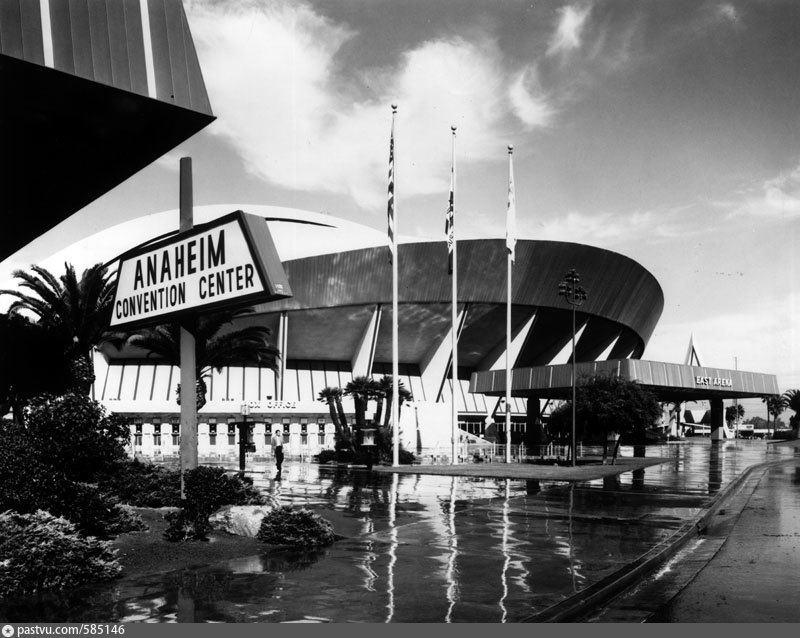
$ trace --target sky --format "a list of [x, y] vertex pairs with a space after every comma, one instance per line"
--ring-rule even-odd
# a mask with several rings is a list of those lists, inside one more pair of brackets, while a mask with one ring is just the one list
[[402, 235], [443, 239], [452, 149], [451, 126], [456, 126], [456, 239], [505, 236], [509, 144], [513, 144], [518, 237], [586, 243], [626, 255], [648, 269], [662, 285], [666, 305], [643, 358], [683, 363], [691, 335], [704, 365], [777, 374], [780, 389], [800, 388], [800, 335], [794, 326], [800, 300], [797, 253], [800, 216], [800, 3], [794, 1], [602, 0], [582, 2], [455, 0], [186, 0], [184, 4], [216, 121], [4, 263], [2, 270], [32, 263], [92, 231], [143, 215], [178, 208], [178, 158], [193, 157], [195, 205], [232, 202], [285, 206], [327, 213], [379, 229], [386, 228], [387, 164], [392, 102], [397, 104], [396, 135], [397, 231]]

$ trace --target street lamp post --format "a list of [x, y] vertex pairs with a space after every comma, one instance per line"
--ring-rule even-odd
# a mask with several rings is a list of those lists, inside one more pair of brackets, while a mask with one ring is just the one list
[[576, 330], [576, 308], [582, 305], [587, 298], [587, 293], [582, 287], [578, 285], [580, 281], [580, 275], [576, 270], [572, 269], [565, 275], [565, 280], [560, 283], [558, 292], [559, 296], [563, 296], [567, 302], [572, 308], [572, 420], [571, 451], [572, 467], [576, 466], [576, 356], [575, 352]]
[[239, 469], [241, 474], [243, 475], [246, 467], [246, 453], [248, 448], [249, 436], [249, 432], [247, 418], [250, 413], [250, 407], [248, 403], [241, 403], [240, 412], [242, 416], [242, 420], [239, 424]]

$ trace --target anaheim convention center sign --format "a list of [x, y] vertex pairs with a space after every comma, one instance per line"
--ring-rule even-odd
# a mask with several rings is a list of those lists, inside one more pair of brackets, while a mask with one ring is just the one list
[[194, 313], [261, 303], [292, 296], [289, 284], [264, 218], [237, 211], [161, 242], [131, 251], [120, 258], [111, 327], [126, 328], [165, 322], [189, 311]]

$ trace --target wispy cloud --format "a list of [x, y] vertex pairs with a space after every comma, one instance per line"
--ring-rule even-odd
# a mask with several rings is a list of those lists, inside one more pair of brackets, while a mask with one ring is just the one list
[[[717, 307], [708, 317], [695, 315], [688, 321], [661, 321], [653, 336], [652, 345], [645, 354], [648, 359], [682, 363], [690, 335], [694, 335], [703, 364], [711, 367], [734, 368], [733, 356], [737, 356], [739, 369], [758, 372], [779, 374], [779, 384], [784, 390], [797, 380], [789, 364], [780, 370], [774, 368], [774, 361], [796, 361], [800, 353], [800, 334], [786, 318], [796, 316], [800, 309], [800, 294], [793, 293], [770, 299], [754, 306], [745, 303], [732, 312], [722, 312]], [[764, 307], [770, 308], [770, 312], [764, 312]], [[697, 306], [698, 314], [704, 309]], [[681, 350], [674, 344], [681, 344]]]
[[[364, 86], [371, 86], [371, 93], [355, 95], [337, 81], [336, 54], [354, 37], [352, 31], [319, 15], [306, 5], [278, 1], [268, 2], [222, 3], [197, 0], [187, 11], [217, 121], [208, 130], [235, 146], [250, 173], [289, 189], [316, 189], [348, 195], [363, 209], [380, 208], [385, 200], [385, 177], [392, 101], [398, 103], [397, 178], [406, 196], [438, 192], [446, 188], [450, 125], [457, 125], [459, 154], [468, 162], [481, 161], [496, 153], [497, 139], [506, 139], [511, 116], [516, 116], [529, 129], [547, 124], [554, 113], [531, 76], [506, 66], [495, 40], [449, 38], [424, 42], [400, 55], [396, 67], [363, 70]], [[405, 149], [414, 149], [413, 157]]]
[[624, 214], [617, 212], [595, 212], [589, 213], [574, 211], [558, 217], [549, 217], [524, 230], [530, 237], [538, 239], [563, 240], [568, 237], [571, 241], [596, 245], [619, 246], [645, 240], [651, 245], [658, 242], [705, 231], [694, 225], [687, 224], [687, 218], [697, 216], [693, 205], [661, 210], [639, 210]]
[[536, 75], [535, 70], [531, 68], [520, 73], [509, 89], [509, 98], [515, 114], [528, 129], [533, 128], [547, 126], [551, 123], [555, 115], [556, 111], [552, 104], [544, 95]]
[[740, 11], [731, 3], [722, 3], [716, 7], [715, 13], [722, 20], [735, 24], [739, 24], [741, 19]]
[[782, 219], [800, 216], [800, 164], [793, 169], [766, 180], [760, 186], [743, 194], [740, 200], [717, 202], [717, 207], [728, 211], [733, 216], [749, 215], [757, 217]]
[[581, 47], [584, 28], [591, 11], [591, 5], [568, 5], [559, 10], [560, 16], [558, 25], [550, 41], [547, 51], [548, 55], [570, 52]]

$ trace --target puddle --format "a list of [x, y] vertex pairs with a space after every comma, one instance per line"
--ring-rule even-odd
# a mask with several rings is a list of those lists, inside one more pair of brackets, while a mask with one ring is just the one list
[[667, 463], [604, 479], [576, 484], [554, 482], [377, 473], [295, 462], [286, 464], [281, 482], [270, 480], [271, 467], [253, 477], [258, 488], [276, 494], [283, 503], [311, 508], [332, 522], [337, 533], [346, 538], [324, 550], [310, 553], [266, 548], [263, 554], [195, 569], [124, 579], [63, 594], [0, 603], [0, 619], [16, 622], [514, 622], [555, 604], [645, 553], [672, 533], [749, 465], [793, 454], [793, 449], [743, 441], [711, 445], [707, 438], [681, 444], [647, 447], [646, 455], [670, 457]]

